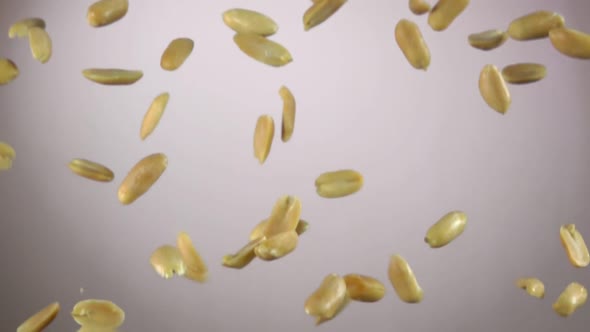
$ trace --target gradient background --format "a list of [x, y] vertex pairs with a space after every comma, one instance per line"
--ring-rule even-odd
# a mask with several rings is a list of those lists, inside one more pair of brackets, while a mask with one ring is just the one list
[[[126, 18], [106, 28], [90, 28], [85, 19], [90, 1], [3, 0], [0, 5], [0, 56], [12, 58], [22, 71], [18, 80], [0, 88], [0, 139], [11, 144], [18, 153], [12, 170], [0, 173], [0, 263], [0, 330], [8, 332], [51, 301], [59, 301], [63, 309], [47, 331], [76, 331], [78, 327], [69, 314], [75, 303], [86, 298], [111, 299], [125, 310], [127, 317], [120, 331], [420, 331], [585, 331], [590, 324], [590, 304], [564, 320], [550, 306], [567, 284], [575, 280], [590, 287], [590, 270], [572, 268], [559, 241], [559, 225], [573, 222], [590, 242], [590, 109], [590, 62], [563, 57], [545, 40], [518, 42], [511, 40], [495, 51], [485, 52], [469, 47], [467, 34], [493, 28], [506, 28], [512, 19], [538, 9], [558, 10], [572, 28], [590, 32], [588, 0], [550, 1], [476, 1], [444, 32], [432, 32], [424, 16], [413, 16], [405, 1], [349, 1], [329, 21], [304, 33], [301, 18], [311, 1], [132, 1]], [[268, 215], [276, 199], [287, 193], [302, 199], [302, 217], [312, 225], [292, 254], [274, 262], [255, 261], [242, 271], [221, 267], [221, 257], [243, 247], [253, 226]], [[335, 319], [316, 328], [303, 309], [304, 302], [328, 273], [363, 273], [378, 278], [387, 286], [387, 295], [378, 303], [352, 303]], [[248, 58], [232, 41], [233, 32], [221, 22], [222, 11], [235, 7], [254, 9], [271, 16], [281, 27], [273, 39], [287, 46], [295, 60], [284, 68], [272, 68]], [[547, 78], [529, 86], [510, 86], [513, 104], [505, 116], [492, 111], [480, 97], [477, 84], [480, 70], [488, 62], [500, 67], [517, 62], [539, 62], [548, 66]], [[174, 244], [178, 231], [187, 231], [210, 268], [210, 281], [203, 285], [180, 278], [164, 281], [148, 264], [152, 250], [165, 243]], [[268, 161], [261, 167], [253, 156], [252, 138], [257, 116], [270, 113], [280, 125], [282, 103], [277, 89], [285, 83], [298, 101], [294, 138], [285, 145], [277, 134]], [[168, 154], [169, 168], [148, 193], [128, 207], [117, 201], [117, 188], [129, 169], [140, 159], [156, 151]], [[408, 64], [394, 40], [395, 23], [404, 16], [419, 24], [433, 56], [428, 72], [417, 71]], [[45, 66], [33, 60], [26, 40], [8, 40], [7, 30], [17, 19], [42, 16], [53, 41], [54, 55]], [[355, 195], [331, 200], [317, 197], [313, 181], [321, 172], [351, 167], [365, 174], [365, 187]], [[389, 256], [398, 253], [408, 260], [426, 294], [422, 303], [410, 305], [399, 301], [386, 277]], [[444, 214], [457, 208], [468, 213], [466, 233], [446, 248], [431, 249], [422, 241], [427, 228]], [[84, 79], [80, 71], [90, 67], [115, 67], [144, 70], [144, 77], [133, 86], [103, 87]], [[160, 55], [172, 39], [185, 36], [195, 39], [194, 53], [177, 72], [166, 72], [159, 67]], [[113, 183], [98, 183], [73, 175], [66, 165], [74, 157], [103, 162], [117, 174]], [[143, 143], [139, 138], [140, 123], [152, 99], [165, 90], [172, 96], [157, 130]], [[516, 278], [536, 276], [546, 283], [545, 300], [534, 299], [515, 286]]]

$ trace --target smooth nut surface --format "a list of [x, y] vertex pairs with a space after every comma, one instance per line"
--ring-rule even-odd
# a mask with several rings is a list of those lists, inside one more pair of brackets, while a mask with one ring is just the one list
[[153, 268], [162, 278], [169, 279], [177, 275], [181, 276], [185, 274], [187, 268], [179, 249], [171, 245], [162, 245], [154, 250], [150, 257], [150, 263]]
[[281, 233], [295, 230], [299, 222], [301, 214], [302, 205], [298, 197], [287, 195], [283, 195], [274, 204], [266, 225], [263, 231], [264, 236], [268, 238]]
[[255, 255], [259, 258], [263, 260], [270, 261], [281, 258], [287, 255], [296, 249], [298, 242], [299, 237], [296, 231], [292, 230], [293, 231], [289, 231], [277, 234], [267, 238], [262, 242], [255, 248]]
[[143, 141], [153, 132], [159, 123], [163, 115], [167, 105], [169, 101], [170, 95], [168, 92], [165, 92], [155, 97], [145, 114], [141, 125], [140, 132], [140, 137]]
[[470, 2], [469, 0], [439, 0], [430, 11], [427, 22], [430, 27], [435, 31], [442, 31], [447, 29], [452, 23], [466, 8]]
[[262, 164], [266, 161], [271, 149], [274, 137], [275, 131], [274, 119], [269, 115], [262, 115], [258, 117], [257, 122], [255, 127], [253, 144], [254, 152], [254, 157]]
[[407, 19], [401, 19], [397, 24], [395, 28], [395, 41], [407, 60], [414, 68], [422, 70], [427, 70], [430, 64], [431, 58], [430, 52], [428, 47], [417, 24]]
[[294, 131], [296, 110], [296, 102], [294, 97], [290, 89], [285, 86], [281, 86], [279, 90], [279, 95], [283, 102], [282, 120], [281, 133], [281, 140], [284, 142], [288, 142], [292, 136]]
[[501, 114], [505, 114], [511, 105], [511, 96], [503, 77], [495, 65], [488, 64], [484, 66], [480, 74], [479, 81], [479, 87], [480, 93], [487, 105], [496, 111]]
[[192, 280], [203, 283], [208, 280], [208, 269], [203, 259], [194, 246], [190, 236], [185, 232], [180, 232], [177, 237], [177, 247], [181, 255], [183, 261], [186, 268], [184, 276], [185, 277]]
[[567, 317], [573, 314], [579, 309], [586, 303], [588, 294], [586, 288], [581, 284], [576, 282], [572, 282], [565, 288], [552, 305], [553, 310], [559, 315], [563, 317]]
[[118, 21], [126, 15], [128, 11], [129, 4], [128, 0], [101, 0], [96, 2], [89, 6], [87, 13], [87, 20], [90, 26], [95, 27], [100, 27], [104, 26], [109, 25]]
[[428, 229], [424, 241], [432, 248], [439, 248], [447, 245], [463, 233], [467, 222], [467, 217], [465, 213], [461, 211], [451, 211], [442, 217]]
[[422, 301], [423, 297], [423, 291], [418, 282], [411, 268], [405, 259], [399, 255], [393, 255], [390, 259], [388, 270], [389, 279], [399, 299], [407, 303], [418, 303]]
[[47, 63], [50, 59], [52, 55], [52, 41], [47, 31], [40, 27], [30, 27], [28, 30], [28, 37], [30, 49], [32, 54], [33, 58], [43, 64]]
[[3, 142], [0, 142], [0, 171], [4, 170], [8, 170], [12, 168], [13, 162], [16, 156], [16, 153], [13, 147], [7, 143]]
[[46, 29], [46, 22], [41, 18], [33, 17], [22, 19], [12, 24], [9, 29], [8, 35], [10, 39], [19, 38], [23, 38], [28, 37], [28, 30], [33, 27], [38, 27], [42, 29]]
[[60, 310], [60, 304], [57, 302], [53, 302], [31, 316], [18, 326], [16, 332], [40, 332], [44, 330], [50, 324], [51, 324], [58, 314]]
[[495, 49], [499, 47], [505, 43], [508, 38], [508, 35], [505, 31], [497, 29], [491, 29], [468, 35], [468, 41], [471, 46], [478, 49], [486, 51]]
[[265, 37], [250, 33], [238, 33], [234, 35], [233, 39], [235, 43], [242, 52], [257, 61], [273, 67], [279, 67], [284, 66], [292, 62], [293, 58], [289, 51], [284, 46]]
[[525, 84], [534, 82], [538, 81], [542, 79], [546, 76], [547, 70], [545, 66], [541, 64], [535, 63], [517, 63], [506, 66], [502, 70], [502, 75], [504, 79], [507, 83], [514, 84]]
[[318, 0], [313, 3], [305, 12], [303, 16], [303, 21], [304, 31], [308, 31], [324, 22], [338, 11], [348, 0]]
[[556, 28], [549, 31], [549, 38], [554, 48], [562, 54], [573, 58], [582, 59], [590, 59], [590, 34], [589, 34], [573, 29], [563, 27], [561, 28]]
[[343, 277], [346, 284], [349, 297], [353, 300], [363, 302], [376, 302], [382, 299], [385, 294], [385, 285], [378, 280], [372, 277], [359, 274], [348, 274]]
[[99, 84], [108, 85], [129, 85], [133, 84], [138, 81], [143, 77], [143, 72], [138, 70], [131, 70], [111, 68], [90, 68], [82, 71], [83, 76], [89, 80]]
[[266, 240], [265, 236], [258, 238], [251, 241], [243, 247], [235, 254], [229, 254], [224, 256], [222, 261], [222, 265], [230, 268], [241, 269], [248, 265], [256, 256], [254, 250], [258, 245]]
[[344, 170], [340, 170], [322, 173], [315, 181], [316, 191], [319, 196], [326, 198], [339, 198], [354, 194], [362, 188], [364, 180], [362, 175], [354, 170], [346, 169]]
[[111, 182], [114, 178], [114, 174], [112, 170], [105, 166], [99, 163], [85, 159], [73, 159], [68, 165], [69, 169], [74, 173], [82, 177], [96, 181], [103, 182]]
[[145, 194], [155, 183], [165, 171], [168, 164], [168, 160], [165, 154], [161, 153], [154, 153], [142, 159], [130, 170], [125, 178], [120, 185], [118, 191], [118, 198], [121, 203], [125, 205], [129, 205]]
[[225, 11], [222, 15], [224, 23], [231, 29], [238, 33], [249, 33], [267, 37], [275, 34], [278, 30], [278, 26], [276, 22], [268, 16], [257, 11], [241, 8], [234, 8]]
[[194, 41], [189, 38], [183, 37], [181, 38], [177, 38], [171, 41], [168, 45], [164, 51], [161, 56], [160, 64], [161, 68], [168, 71], [172, 71], [176, 70], [182, 66], [186, 60], [191, 54], [194, 48]]
[[0, 85], [5, 85], [13, 81], [18, 77], [20, 72], [17, 65], [11, 60], [6, 58], [0, 58]]
[[545, 287], [542, 281], [537, 278], [519, 278], [516, 283], [517, 287], [525, 290], [529, 295], [540, 299], [544, 299]]
[[548, 36], [550, 30], [564, 26], [565, 22], [564, 18], [559, 13], [543, 10], [538, 10], [514, 19], [509, 25], [507, 31], [508, 35], [514, 40], [523, 41], [544, 38]]
[[71, 313], [74, 320], [81, 326], [87, 326], [107, 328], [116, 328], [122, 325], [125, 319], [125, 312], [117, 305], [111, 301], [99, 299], [86, 299], [88, 300], [83, 300], [76, 303]]
[[319, 325], [323, 321], [329, 320], [335, 317], [347, 303], [348, 295], [344, 278], [336, 274], [328, 274], [323, 280], [319, 287], [309, 296], [305, 302], [304, 307], [306, 314], [318, 319], [315, 323]]
[[576, 229], [575, 224], [567, 224], [560, 227], [560, 241], [563, 247], [566, 252], [568, 259], [573, 266], [579, 268], [588, 266], [590, 263], [590, 255], [588, 249], [582, 236], [580, 232]]
[[412, 13], [416, 15], [422, 15], [429, 12], [431, 9], [431, 5], [425, 0], [409, 0], [409, 8]]

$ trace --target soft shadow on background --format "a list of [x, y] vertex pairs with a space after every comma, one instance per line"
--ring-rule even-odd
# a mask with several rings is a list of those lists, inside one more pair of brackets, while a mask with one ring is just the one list
[[[75, 303], [86, 298], [111, 299], [127, 312], [121, 331], [418, 331], [585, 331], [590, 324], [590, 304], [566, 319], [555, 315], [550, 305], [572, 280], [590, 287], [590, 270], [572, 268], [559, 242], [559, 226], [573, 222], [590, 244], [590, 108], [590, 62], [568, 58], [555, 51], [548, 40], [521, 42], [510, 40], [498, 50], [484, 52], [468, 46], [467, 34], [494, 28], [506, 28], [512, 19], [541, 8], [562, 13], [568, 26], [590, 33], [590, 3], [584, 0], [556, 1], [476, 1], [444, 32], [431, 31], [425, 16], [413, 16], [404, 1], [349, 1], [329, 21], [305, 33], [301, 17], [312, 1], [132, 1], [126, 18], [106, 28], [90, 28], [85, 13], [92, 1], [4, 0], [0, 5], [0, 56], [14, 59], [22, 72], [16, 81], [0, 88], [0, 140], [10, 143], [18, 153], [12, 170], [0, 173], [0, 261], [3, 268], [0, 286], [0, 331], [14, 330], [24, 319], [55, 300], [63, 309], [47, 331], [76, 331], [78, 327], [69, 314]], [[285, 194], [297, 195], [302, 201], [302, 217], [312, 225], [292, 254], [273, 262], [255, 261], [241, 271], [221, 267], [221, 258], [245, 245], [250, 229], [269, 214], [276, 199]], [[316, 328], [303, 309], [304, 302], [328, 273], [360, 273], [376, 277], [388, 287], [386, 296], [378, 303], [352, 303], [337, 318]], [[256, 10], [271, 16], [281, 27], [272, 38], [289, 48], [295, 61], [282, 68], [267, 67], [245, 56], [232, 41], [233, 32], [223, 24], [220, 13], [235, 6]], [[548, 67], [546, 79], [526, 86], [510, 86], [513, 104], [505, 116], [492, 111], [481, 99], [477, 86], [480, 69], [489, 62], [500, 67], [517, 62], [540, 62]], [[174, 244], [179, 231], [188, 232], [210, 268], [210, 281], [203, 285], [180, 278], [164, 281], [148, 264], [151, 252], [164, 243]], [[288, 144], [276, 137], [268, 161], [261, 167], [252, 155], [252, 135], [258, 115], [271, 114], [279, 124], [282, 104], [277, 91], [283, 83], [291, 89], [298, 103], [295, 133]], [[156, 151], [168, 154], [169, 168], [147, 194], [128, 207], [117, 202], [117, 187], [130, 168], [140, 159]], [[9, 40], [8, 27], [17, 20], [32, 16], [43, 17], [53, 41], [54, 57], [44, 66], [32, 59], [26, 40]], [[394, 41], [394, 26], [404, 16], [419, 24], [433, 57], [427, 73], [411, 68]], [[365, 186], [358, 194], [332, 201], [315, 195], [314, 179], [321, 173], [342, 168], [356, 169], [365, 175]], [[424, 302], [410, 305], [399, 301], [386, 277], [389, 256], [397, 253], [407, 258], [424, 290]], [[465, 234], [447, 247], [432, 250], [422, 241], [428, 227], [446, 213], [459, 208], [469, 215]], [[144, 77], [135, 85], [109, 88], [87, 81], [80, 72], [89, 67], [114, 67], [144, 70]], [[159, 66], [160, 55], [172, 38], [193, 37], [196, 50], [177, 72], [164, 72]], [[106, 164], [117, 174], [112, 184], [97, 183], [72, 175], [66, 164], [73, 158], [85, 158]], [[160, 125], [146, 141], [139, 140], [140, 122], [154, 96], [167, 91], [172, 96]], [[546, 294], [542, 301], [531, 297], [514, 285], [517, 278], [535, 276], [545, 282]]]

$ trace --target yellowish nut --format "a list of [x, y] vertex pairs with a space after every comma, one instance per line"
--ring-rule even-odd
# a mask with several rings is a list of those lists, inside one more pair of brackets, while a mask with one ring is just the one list
[[117, 305], [111, 301], [99, 299], [88, 299], [77, 302], [71, 313], [74, 320], [81, 326], [87, 326], [107, 328], [116, 328], [122, 325], [125, 320], [125, 312]]
[[427, 22], [431, 28], [435, 31], [442, 31], [447, 29], [452, 23], [466, 8], [470, 2], [469, 0], [439, 0], [430, 11]]
[[[256, 225], [254, 229], [251, 232], [249, 238], [250, 241], [257, 239], [263, 236], [264, 236], [265, 229], [267, 225], [268, 219], [264, 219]], [[305, 232], [306, 232], [309, 227], [309, 223], [307, 221], [300, 219], [295, 230], [296, 231], [299, 236]]]
[[550, 30], [549, 34], [549, 38], [554, 48], [562, 54], [573, 58], [582, 59], [590, 59], [590, 34], [589, 34], [573, 29], [562, 27]]
[[176, 275], [183, 276], [187, 269], [181, 253], [179, 249], [171, 245], [162, 245], [153, 251], [152, 255], [150, 257], [150, 263], [154, 270], [164, 279], [170, 279]]
[[405, 259], [399, 255], [391, 255], [388, 271], [389, 279], [396, 293], [401, 300], [407, 303], [418, 303], [422, 301], [423, 297], [423, 291], [418, 282], [411, 268]]
[[5, 58], [0, 58], [0, 85], [5, 85], [11, 82], [16, 79], [19, 75], [19, 71], [18, 67], [12, 60]]
[[428, 230], [424, 240], [432, 248], [439, 248], [447, 245], [463, 233], [467, 222], [467, 217], [465, 213], [461, 211], [451, 211], [442, 217], [434, 224]]
[[559, 315], [563, 317], [567, 317], [571, 315], [585, 304], [587, 300], [588, 295], [587, 290], [584, 286], [576, 282], [570, 283], [558, 297], [552, 306], [553, 310]]
[[484, 66], [480, 74], [479, 81], [479, 89], [482, 97], [489, 107], [501, 114], [505, 114], [511, 105], [511, 96], [507, 86], [503, 77], [495, 65], [488, 64]]
[[430, 11], [431, 7], [430, 3], [424, 0], [409, 0], [409, 8], [412, 13], [416, 15], [422, 15]]
[[416, 69], [423, 70], [427, 70], [430, 64], [431, 58], [430, 52], [428, 47], [417, 24], [412, 21], [405, 19], [401, 19], [397, 24], [395, 28], [395, 38], [398, 46], [409, 63]]
[[298, 236], [297, 231], [293, 230], [277, 234], [267, 238], [256, 247], [254, 251], [256, 256], [261, 259], [267, 261], [271, 261], [276, 259], [281, 258], [287, 255], [296, 249], [298, 242]]
[[140, 130], [140, 138], [144, 140], [153, 132], [159, 123], [163, 115], [167, 105], [170, 97], [169, 93], [165, 92], [155, 97], [147, 111], [144, 116]]
[[320, 197], [329, 198], [338, 198], [354, 194], [362, 188], [364, 180], [362, 175], [354, 170], [346, 169], [344, 170], [340, 170], [322, 173], [315, 181], [316, 191]]
[[571, 264], [575, 267], [579, 268], [588, 266], [590, 263], [590, 255], [587, 247], [585, 243], [584, 239], [578, 230], [576, 229], [575, 224], [567, 224], [560, 227], [560, 241], [562, 245], [566, 252], [568, 258]]
[[38, 27], [32, 27], [28, 29], [28, 36], [30, 49], [32, 54], [33, 58], [43, 64], [48, 62], [52, 55], [52, 41], [49, 35], [45, 29]]
[[544, 299], [545, 288], [543, 282], [537, 278], [519, 278], [516, 283], [517, 287], [525, 290], [529, 295], [540, 299]]
[[292, 55], [290, 53], [284, 46], [265, 37], [250, 33], [236, 33], [233, 38], [234, 41], [241, 51], [253, 59], [259, 62], [275, 67], [285, 66], [293, 61]]
[[101, 69], [97, 68], [91, 68], [89, 69], [85, 69], [82, 73], [84, 77], [93, 82], [105, 85], [129, 85], [133, 84], [139, 80], [143, 77], [143, 72], [138, 70], [129, 70], [123, 69], [105, 68]]
[[514, 84], [525, 84], [534, 82], [538, 81], [542, 79], [546, 76], [547, 70], [545, 66], [541, 64], [533, 63], [519, 63], [515, 64], [509, 65], [502, 69], [502, 75], [504, 79], [507, 83]]
[[68, 165], [71, 171], [78, 175], [95, 181], [104, 182], [111, 182], [114, 178], [114, 174], [112, 170], [105, 166], [96, 162], [91, 161], [86, 159], [73, 159]]
[[164, 51], [161, 57], [160, 64], [161, 68], [168, 71], [172, 71], [176, 70], [182, 66], [186, 60], [191, 54], [194, 48], [194, 41], [189, 38], [184, 37], [172, 40]]
[[224, 256], [222, 261], [222, 265], [229, 268], [241, 269], [248, 265], [256, 256], [254, 250], [258, 245], [266, 240], [265, 236], [258, 238], [251, 241], [243, 247], [235, 254], [229, 254]]
[[180, 253], [186, 269], [184, 276], [185, 277], [192, 280], [203, 283], [208, 280], [208, 269], [203, 259], [194, 246], [190, 237], [186, 232], [180, 232], [177, 237], [177, 246]]
[[28, 30], [33, 27], [38, 27], [42, 29], [46, 29], [46, 24], [44, 20], [40, 18], [36, 17], [22, 19], [16, 22], [10, 26], [8, 34], [9, 38], [13, 39], [16, 38], [23, 38], [28, 37]]
[[151, 188], [164, 172], [167, 168], [168, 160], [165, 154], [161, 153], [154, 153], [142, 159], [130, 170], [125, 178], [120, 185], [118, 191], [118, 198], [121, 203], [125, 205], [129, 205], [147, 192]]
[[279, 198], [274, 205], [267, 223], [263, 231], [264, 236], [268, 238], [281, 233], [295, 230], [299, 222], [302, 208], [300, 198], [293, 196], [286, 195]]
[[0, 142], [0, 171], [5, 170], [11, 169], [13, 164], [13, 162], [16, 156], [16, 153], [13, 147], [8, 144], [4, 142]]
[[488, 50], [492, 50], [497, 48], [504, 44], [508, 38], [508, 34], [504, 31], [497, 29], [492, 29], [468, 35], [468, 41], [471, 46], [478, 49], [487, 51]]
[[58, 314], [60, 310], [60, 305], [57, 301], [48, 305], [27, 319], [21, 324], [17, 328], [17, 332], [40, 332], [44, 330], [55, 319]]
[[358, 274], [348, 274], [343, 277], [346, 284], [349, 297], [353, 300], [363, 302], [376, 302], [382, 299], [385, 294], [385, 285], [378, 280], [369, 276]]
[[294, 97], [289, 88], [285, 86], [281, 86], [279, 90], [279, 95], [283, 102], [282, 121], [281, 134], [281, 138], [283, 142], [288, 142], [290, 139], [294, 131], [295, 120], [296, 110], [296, 102]]
[[304, 307], [306, 314], [316, 318], [316, 326], [325, 321], [333, 319], [348, 303], [348, 295], [346, 285], [344, 278], [336, 274], [328, 274], [323, 280], [319, 287], [309, 296], [305, 302]]
[[565, 23], [564, 17], [557, 13], [544, 10], [539, 10], [514, 19], [509, 25], [507, 32], [510, 37], [515, 40], [522, 41], [545, 38], [549, 35], [549, 31], [556, 28], [563, 27]]
[[347, 293], [346, 292], [345, 298], [343, 302], [338, 308], [334, 315], [330, 318], [321, 316], [316, 316], [316, 320], [315, 323], [316, 327], [320, 325], [325, 322], [329, 321], [336, 317], [349, 305], [351, 300]]
[[266, 160], [270, 152], [272, 146], [275, 130], [274, 119], [269, 115], [261, 115], [257, 120], [256, 127], [255, 127], [253, 144], [254, 152], [254, 157], [258, 160], [260, 164], [263, 164]]
[[224, 23], [231, 29], [238, 33], [249, 33], [264, 36], [270, 36], [274, 34], [278, 31], [278, 26], [276, 22], [266, 15], [256, 11], [240, 8], [234, 8], [225, 11], [222, 15]]
[[317, 0], [319, 1], [314, 1], [313, 5], [307, 9], [303, 16], [304, 31], [308, 31], [324, 22], [338, 11], [348, 0]]
[[123, 18], [127, 14], [128, 10], [129, 4], [128, 0], [101, 0], [94, 3], [88, 8], [87, 15], [87, 20], [90, 26], [95, 27], [102, 27], [116, 22]]

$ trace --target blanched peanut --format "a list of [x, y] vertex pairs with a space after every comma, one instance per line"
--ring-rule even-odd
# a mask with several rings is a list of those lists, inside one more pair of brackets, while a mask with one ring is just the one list
[[429, 3], [424, 0], [409, 0], [409, 8], [412, 13], [416, 15], [422, 15], [430, 11], [431, 7]]
[[339, 198], [354, 194], [362, 188], [364, 180], [362, 175], [357, 171], [347, 169], [349, 170], [341, 170], [322, 173], [315, 181], [316, 191], [320, 197], [329, 198]]
[[461, 211], [452, 211], [442, 217], [434, 224], [428, 230], [424, 240], [432, 248], [439, 248], [447, 245], [463, 233], [467, 222], [467, 217], [465, 213]]
[[281, 86], [279, 90], [279, 95], [283, 101], [282, 123], [281, 130], [281, 140], [284, 142], [288, 142], [290, 139], [294, 131], [295, 120], [296, 110], [296, 103], [293, 95], [289, 89], [285, 86]]
[[547, 70], [545, 66], [541, 64], [533, 63], [518, 63], [504, 67], [502, 71], [502, 75], [505, 81], [511, 84], [526, 84], [538, 81], [542, 79], [546, 76]]
[[83, 76], [89, 80], [96, 83], [104, 85], [130, 85], [135, 83], [140, 80], [143, 76], [143, 72], [139, 70], [131, 70], [111, 68], [105, 68], [101, 69], [97, 68], [90, 68], [82, 71]]
[[564, 26], [565, 22], [564, 18], [559, 14], [554, 12], [543, 10], [539, 10], [514, 19], [509, 25], [507, 32], [512, 39], [522, 41], [545, 38], [549, 35], [550, 30]]
[[325, 321], [332, 319], [345, 307], [348, 302], [348, 295], [345, 282], [343, 278], [336, 274], [330, 274], [325, 277], [320, 285], [306, 300], [304, 307], [306, 314], [316, 318], [316, 325], [318, 325]]
[[186, 265], [179, 249], [170, 245], [162, 245], [153, 252], [150, 258], [150, 263], [155, 271], [163, 278], [169, 279], [177, 275], [181, 276], [185, 274], [186, 270]]
[[407, 303], [418, 303], [422, 301], [423, 297], [423, 291], [418, 283], [414, 274], [411, 268], [405, 259], [399, 255], [391, 255], [388, 271], [388, 275], [391, 283], [396, 293], [401, 300]]
[[182, 66], [186, 60], [191, 54], [194, 48], [194, 42], [192, 39], [184, 37], [185, 38], [177, 38], [173, 40], [169, 43], [167, 47], [164, 51], [161, 56], [160, 64], [161, 68], [168, 71], [172, 71], [176, 70]]
[[304, 31], [308, 31], [324, 22], [338, 11], [348, 0], [319, 0], [315, 1], [313, 5], [307, 9], [303, 16]]
[[427, 45], [417, 24], [407, 19], [401, 19], [397, 24], [395, 28], [395, 38], [398, 46], [409, 63], [416, 69], [423, 70], [427, 70], [430, 64], [431, 56]]
[[140, 160], [129, 172], [121, 184], [118, 190], [118, 197], [120, 202], [125, 205], [129, 205], [145, 194], [156, 182], [159, 179], [166, 169], [168, 164], [168, 158], [162, 153], [154, 153]]
[[100, 27], [112, 24], [121, 19], [127, 14], [129, 5], [128, 0], [101, 0], [94, 3], [88, 8], [87, 15], [87, 20], [90, 26], [95, 27]]
[[285, 256], [292, 252], [297, 247], [298, 241], [298, 236], [297, 231], [293, 230], [280, 233], [267, 238], [257, 246], [254, 250], [256, 256], [262, 260], [271, 261]]
[[486, 104], [500, 114], [505, 114], [511, 105], [511, 96], [503, 77], [496, 66], [489, 64], [484, 66], [480, 74], [479, 81], [479, 87], [480, 93]]
[[48, 305], [27, 319], [20, 325], [17, 328], [16, 332], [40, 332], [44, 330], [49, 324], [51, 324], [58, 314], [60, 310], [60, 305], [57, 301]]
[[468, 37], [468, 41], [471, 46], [478, 49], [488, 51], [497, 48], [506, 42], [508, 38], [508, 34], [504, 31], [497, 29], [492, 29], [476, 33], [470, 34]]
[[10, 26], [8, 34], [9, 38], [13, 39], [16, 38], [23, 38], [28, 37], [28, 30], [33, 27], [38, 27], [44, 29], [46, 28], [46, 24], [44, 20], [40, 18], [35, 17], [28, 18], [22, 19], [16, 22]]
[[261, 115], [258, 119], [256, 125], [254, 133], [254, 140], [253, 144], [254, 150], [254, 155], [261, 165], [266, 161], [272, 146], [275, 130], [274, 121], [271, 115]]
[[567, 317], [571, 315], [585, 304], [587, 300], [587, 289], [582, 285], [576, 282], [573, 282], [568, 285], [555, 301], [552, 306], [553, 310], [559, 315], [563, 317]]
[[562, 245], [566, 252], [568, 258], [571, 264], [575, 267], [579, 268], [588, 266], [590, 263], [590, 254], [586, 245], [584, 239], [578, 230], [576, 229], [575, 224], [568, 224], [560, 227], [560, 240]]
[[293, 58], [289, 51], [282, 45], [266, 38], [262, 36], [250, 33], [236, 33], [233, 38], [234, 41], [241, 51], [256, 61], [275, 67], [281, 67], [286, 65], [293, 61]]
[[544, 298], [545, 289], [544, 285], [542, 281], [536, 278], [519, 278], [516, 283], [517, 287], [525, 290], [529, 295], [540, 299]]
[[279, 198], [274, 205], [263, 234], [268, 238], [281, 233], [295, 230], [300, 219], [301, 211], [301, 203], [298, 197], [286, 195]]
[[582, 59], [590, 59], [590, 34], [568, 28], [562, 27], [560, 28], [555, 28], [549, 31], [549, 38], [554, 48], [562, 54], [573, 58]]
[[190, 237], [186, 232], [180, 232], [177, 237], [177, 247], [180, 253], [186, 269], [184, 276], [185, 277], [192, 280], [203, 283], [208, 280], [208, 269], [203, 259], [194, 246]]
[[141, 126], [140, 131], [140, 138], [144, 140], [153, 132], [159, 123], [162, 117], [168, 103], [170, 97], [169, 93], [165, 92], [159, 95], [153, 100], [144, 116]]
[[32, 54], [33, 58], [43, 64], [47, 63], [50, 59], [52, 55], [52, 41], [49, 35], [45, 29], [38, 27], [32, 27], [28, 29], [28, 37], [30, 49]]
[[278, 26], [276, 22], [268, 16], [256, 11], [240, 8], [234, 8], [225, 11], [222, 16], [224, 23], [233, 30], [238, 33], [251, 33], [266, 37], [275, 34], [278, 30]]
[[79, 302], [75, 305], [71, 313], [72, 316], [79, 325], [106, 328], [116, 328], [122, 325], [125, 319], [125, 313], [120, 307], [111, 301], [98, 299], [88, 299]]
[[466, 8], [470, 2], [469, 0], [439, 0], [430, 11], [428, 18], [428, 23], [431, 28], [435, 31], [442, 31], [448, 28], [452, 23]]
[[86, 159], [73, 159], [68, 165], [69, 169], [74, 173], [82, 177], [96, 181], [103, 182], [111, 182], [114, 178], [114, 174], [112, 170], [105, 166], [96, 162], [91, 161]]
[[378, 280], [368, 276], [357, 274], [348, 274], [343, 277], [346, 284], [349, 297], [353, 300], [363, 302], [376, 302], [382, 299], [385, 294], [385, 286]]

